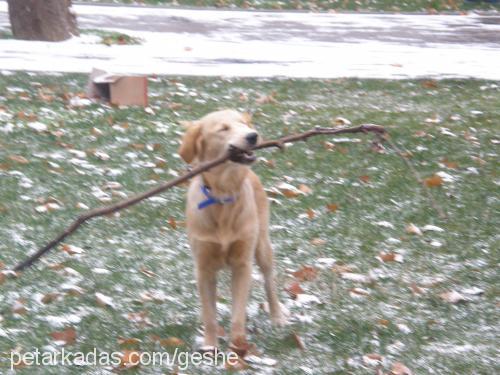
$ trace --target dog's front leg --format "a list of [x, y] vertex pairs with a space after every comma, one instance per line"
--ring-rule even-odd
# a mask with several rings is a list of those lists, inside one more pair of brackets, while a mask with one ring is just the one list
[[204, 346], [217, 347], [217, 331], [216, 308], [216, 275], [218, 270], [222, 265], [222, 260], [219, 251], [214, 244], [202, 242], [197, 242], [194, 247], [195, 251], [197, 285], [202, 307], [202, 320], [204, 327]]
[[232, 276], [232, 310], [231, 333], [231, 339], [233, 344], [237, 345], [246, 341], [246, 310], [251, 284], [251, 279], [252, 263], [254, 251], [254, 243], [251, 241], [238, 241], [231, 246], [229, 257], [229, 264], [231, 268]]

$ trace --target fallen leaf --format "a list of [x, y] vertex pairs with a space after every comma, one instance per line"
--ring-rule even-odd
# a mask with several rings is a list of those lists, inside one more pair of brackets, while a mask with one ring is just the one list
[[412, 375], [412, 373], [410, 369], [400, 362], [396, 362], [392, 364], [391, 374], [394, 375]]
[[256, 351], [256, 347], [254, 343], [250, 343], [244, 338], [237, 338], [236, 340], [232, 341], [230, 345], [229, 346], [230, 350], [237, 354], [239, 357], [243, 358], [248, 354], [252, 353]]
[[434, 89], [438, 87], [437, 81], [435, 80], [426, 80], [422, 82], [422, 87], [429, 89]]
[[451, 291], [450, 291], [439, 294], [439, 297], [444, 301], [453, 304], [458, 304], [456, 303], [467, 301], [467, 299], [461, 294], [453, 290]]
[[293, 272], [292, 275], [296, 278], [301, 281], [309, 281], [314, 280], [317, 276], [318, 271], [315, 267], [305, 265], [307, 266], [304, 266], [298, 270]]
[[175, 219], [176, 218], [171, 217], [168, 219], [168, 223], [173, 230], [177, 229], [177, 223]]
[[140, 358], [141, 352], [134, 350], [125, 350], [120, 354], [122, 354], [120, 364], [120, 368], [124, 368], [128, 369], [138, 367], [140, 363]]
[[29, 162], [29, 160], [24, 157], [20, 155], [9, 155], [8, 158], [13, 161], [20, 164], [28, 164]]
[[335, 125], [340, 126], [351, 125], [351, 121], [348, 120], [348, 119], [338, 116], [340, 117], [336, 117], [333, 122], [334, 124]]
[[355, 288], [349, 289], [349, 294], [350, 292], [351, 297], [364, 297], [370, 295], [370, 293], [368, 290], [357, 287]]
[[310, 220], [314, 219], [315, 215], [315, 211], [313, 209], [309, 208], [307, 211], [307, 215]]
[[413, 294], [416, 295], [421, 295], [425, 293], [425, 289], [424, 289], [420, 287], [414, 282], [412, 282], [409, 287]]
[[427, 231], [444, 232], [444, 229], [441, 228], [433, 225], [425, 225], [422, 229], [422, 231], [426, 232]]
[[12, 306], [12, 312], [16, 314], [23, 315], [27, 313], [27, 310], [24, 303], [24, 300], [20, 299], [19, 299], [15, 301], [14, 302]]
[[156, 277], [158, 275], [153, 272], [143, 267], [142, 267], [138, 270], [146, 276], [150, 278]]
[[456, 169], [458, 168], [458, 164], [457, 162], [449, 161], [449, 160], [445, 158], [441, 161], [447, 168], [452, 169]]
[[364, 183], [369, 183], [370, 179], [370, 176], [366, 175], [363, 175], [358, 178]]
[[114, 306], [113, 300], [112, 297], [107, 296], [101, 293], [98, 292], [94, 294], [98, 305], [102, 307], [108, 307], [113, 308]]
[[304, 291], [300, 285], [299, 282], [294, 282], [288, 286], [285, 290], [291, 297], [291, 298], [295, 299], [296, 298], [298, 294], [300, 294], [304, 293]]
[[370, 353], [370, 354], [363, 355], [363, 363], [368, 366], [375, 366], [380, 365], [383, 360], [383, 357], [379, 354], [374, 353]]
[[383, 262], [400, 262], [400, 264], [403, 260], [403, 256], [400, 254], [399, 254], [392, 252], [387, 252], [389, 253], [384, 252], [380, 252], [377, 258]]
[[160, 339], [158, 341], [161, 346], [166, 347], [180, 347], [185, 346], [185, 342], [181, 339], [176, 337], [170, 337], [166, 338]]
[[128, 338], [118, 337], [118, 344], [121, 346], [131, 346], [140, 345], [142, 342], [143, 341], [137, 338]]
[[82, 254], [85, 252], [84, 249], [81, 248], [76, 246], [67, 244], [63, 244], [62, 246], [62, 250], [70, 255], [75, 255]]
[[326, 205], [328, 212], [336, 212], [338, 210], [339, 206], [337, 204], [333, 203]]
[[306, 195], [308, 195], [312, 193], [313, 191], [310, 187], [304, 184], [300, 184], [298, 188], [300, 191]]
[[75, 343], [77, 335], [76, 331], [73, 327], [69, 327], [62, 331], [54, 332], [50, 334], [52, 338], [56, 341], [60, 342], [64, 345]]
[[386, 319], [378, 319], [377, 322], [377, 324], [381, 325], [385, 327], [388, 327], [390, 323], [390, 321]]
[[332, 271], [338, 274], [347, 273], [349, 273], [353, 271], [353, 267], [349, 265], [336, 264], [332, 267]]
[[60, 293], [56, 292], [52, 292], [44, 295], [41, 300], [42, 303], [47, 304], [54, 302], [60, 295]]
[[327, 242], [327, 241], [321, 238], [315, 238], [311, 240], [310, 243], [315, 246], [321, 246], [326, 244]]
[[443, 185], [443, 178], [437, 175], [434, 175], [425, 179], [424, 180], [424, 185], [428, 187], [438, 187]]
[[416, 235], [422, 235], [422, 231], [417, 226], [412, 223], [411, 223], [406, 226], [406, 233]]
[[261, 94], [255, 101], [256, 103], [260, 105], [265, 104], [277, 104], [278, 102], [275, 98], [276, 94], [274, 91], [272, 94], [266, 95]]

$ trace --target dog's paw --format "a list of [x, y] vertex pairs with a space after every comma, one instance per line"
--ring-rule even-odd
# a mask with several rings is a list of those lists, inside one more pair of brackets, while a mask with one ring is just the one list
[[274, 326], [278, 327], [282, 327], [288, 325], [289, 323], [290, 312], [284, 305], [280, 303], [280, 307], [279, 309], [276, 313], [272, 314], [271, 315], [271, 321], [273, 325]]

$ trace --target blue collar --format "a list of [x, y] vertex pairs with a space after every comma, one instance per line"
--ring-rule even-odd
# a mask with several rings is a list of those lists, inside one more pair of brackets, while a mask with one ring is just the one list
[[225, 197], [219, 198], [215, 197], [210, 193], [210, 189], [205, 185], [202, 185], [201, 190], [204, 195], [207, 198], [198, 204], [198, 209], [202, 209], [211, 205], [216, 204], [223, 204], [234, 203], [236, 199], [234, 196]]

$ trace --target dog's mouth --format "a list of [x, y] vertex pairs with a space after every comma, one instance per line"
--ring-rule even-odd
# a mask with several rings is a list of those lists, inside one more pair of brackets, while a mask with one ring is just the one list
[[233, 145], [230, 145], [229, 148], [230, 156], [230, 160], [237, 163], [247, 165], [251, 164], [256, 160], [256, 156], [255, 155], [251, 149], [242, 149], [237, 147]]

